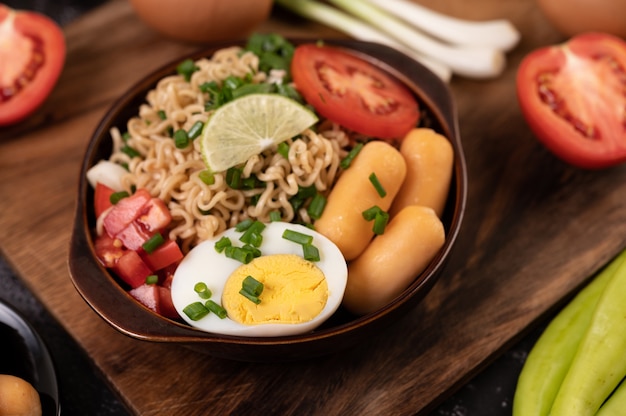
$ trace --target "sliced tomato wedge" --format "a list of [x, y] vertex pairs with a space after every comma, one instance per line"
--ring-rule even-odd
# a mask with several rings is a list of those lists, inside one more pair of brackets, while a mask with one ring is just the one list
[[541, 142], [558, 157], [572, 165], [587, 169], [599, 169], [626, 162], [626, 42], [619, 38], [599, 33], [587, 33], [574, 37], [564, 44], [538, 49], [525, 57], [518, 70], [516, 81], [518, 99], [522, 112], [532, 131]]
[[418, 103], [408, 88], [390, 75], [368, 62], [339, 48], [314, 44], [299, 45], [295, 50], [291, 66], [291, 72], [296, 87], [305, 99], [320, 115], [349, 129], [368, 136], [384, 139], [400, 139], [412, 128], [416, 126], [420, 116]]
[[54, 21], [43, 15], [33, 12], [13, 10], [4, 5], [0, 4], [0, 126], [10, 125], [24, 119], [38, 108], [46, 99], [55, 85], [63, 69], [66, 53], [65, 39], [62, 30]]

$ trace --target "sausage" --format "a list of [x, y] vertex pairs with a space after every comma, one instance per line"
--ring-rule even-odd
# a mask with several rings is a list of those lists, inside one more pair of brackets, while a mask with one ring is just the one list
[[348, 280], [343, 301], [345, 308], [351, 312], [359, 315], [371, 312], [387, 304], [402, 292], [428, 265], [445, 243], [445, 232], [443, 224], [432, 208], [414, 205], [406, 207], [391, 219], [383, 234], [376, 236], [363, 253], [357, 258], [348, 264]]
[[391, 218], [407, 205], [421, 205], [433, 208], [438, 216], [442, 215], [448, 195], [453, 168], [454, 152], [451, 144], [445, 137], [430, 129], [424, 128], [417, 128], [412, 130], [406, 135], [401, 144], [400, 151], [405, 159], [407, 167], [407, 172], [405, 180], [389, 211]]
[[[316, 230], [327, 237], [336, 244], [346, 259], [350, 260], [356, 258], [368, 245], [374, 234], [372, 228], [374, 223], [364, 220], [362, 213], [376, 204], [384, 211], [388, 210], [402, 183], [406, 174], [406, 165], [404, 159], [398, 150], [388, 143], [383, 141], [373, 141], [366, 144], [352, 162], [351, 166], [342, 173], [328, 197], [326, 206], [321, 216], [314, 224]], [[385, 196], [381, 197], [369, 178], [373, 172], [386, 192]]]

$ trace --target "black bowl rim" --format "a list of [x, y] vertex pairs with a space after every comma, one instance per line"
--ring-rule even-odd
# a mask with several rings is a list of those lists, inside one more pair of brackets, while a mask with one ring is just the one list
[[[215, 51], [227, 46], [242, 45], [241, 41], [222, 42], [213, 44], [173, 60], [144, 77], [113, 103], [94, 131], [88, 144], [80, 171], [77, 201], [68, 262], [71, 280], [76, 289], [90, 307], [103, 319], [119, 331], [134, 338], [147, 341], [192, 344], [215, 344], [265, 346], [304, 344], [320, 342], [324, 345], [320, 354], [333, 347], [328, 343], [331, 339], [351, 333], [364, 334], [370, 326], [379, 327], [389, 319], [379, 319], [388, 316], [396, 317], [418, 302], [433, 286], [445, 265], [461, 227], [467, 200], [467, 168], [459, 132], [456, 108], [448, 86], [427, 68], [402, 53], [381, 44], [347, 39], [304, 39], [288, 39], [295, 44], [320, 41], [349, 51], [383, 68], [410, 87], [420, 100], [433, 114], [440, 124], [444, 134], [452, 143], [455, 153], [453, 180], [454, 197], [449, 196], [449, 203], [453, 201], [453, 210], [444, 246], [426, 269], [397, 297], [383, 308], [340, 325], [299, 335], [264, 338], [260, 337], [239, 337], [208, 333], [160, 316], [136, 302], [114, 279], [106, 269], [95, 259], [88, 218], [86, 198], [89, 186], [85, 178], [86, 171], [95, 163], [94, 156], [104, 137], [108, 136], [109, 129], [121, 110], [140, 93], [144, 96], [146, 89], [154, 85], [157, 79], [174, 72], [176, 65], [185, 59], [194, 59], [212, 55]], [[121, 304], [111, 312], [108, 302], [116, 301]], [[119, 302], [125, 296], [130, 302]], [[109, 279], [101, 279], [99, 275], [106, 275]]]

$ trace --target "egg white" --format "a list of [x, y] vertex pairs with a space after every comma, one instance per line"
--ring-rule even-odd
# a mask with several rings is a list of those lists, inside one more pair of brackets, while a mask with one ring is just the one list
[[197, 301], [204, 302], [194, 290], [195, 283], [205, 282], [212, 293], [211, 299], [221, 305], [224, 284], [230, 276], [242, 263], [216, 251], [215, 243], [224, 236], [228, 237], [234, 245], [242, 245], [238, 238], [243, 234], [232, 228], [212, 239], [204, 241], [192, 249], [185, 257], [176, 270], [171, 287], [171, 294], [174, 305], [179, 314], [189, 325], [208, 332], [229, 335], [267, 337], [293, 335], [309, 332], [327, 320], [337, 309], [341, 303], [347, 282], [347, 264], [338, 247], [323, 235], [301, 225], [279, 222], [270, 222], [262, 232], [263, 240], [260, 248], [262, 255], [291, 254], [302, 256], [302, 246], [282, 237], [284, 230], [288, 229], [313, 236], [313, 245], [319, 249], [320, 261], [314, 263], [325, 274], [329, 292], [327, 302], [320, 314], [308, 322], [298, 323], [272, 323], [252, 325], [245, 325], [234, 321], [227, 317], [223, 319], [212, 313], [196, 321], [191, 320], [183, 311], [186, 306]]

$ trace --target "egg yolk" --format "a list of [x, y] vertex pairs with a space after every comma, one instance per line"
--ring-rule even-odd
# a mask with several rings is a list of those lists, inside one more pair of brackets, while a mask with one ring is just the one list
[[[279, 254], [259, 257], [250, 262], [239, 267], [233, 272], [226, 282], [222, 296], [222, 305], [226, 310], [230, 319], [245, 325], [254, 325], [268, 323], [282, 323], [295, 324], [309, 321], [316, 317], [323, 309], [328, 299], [328, 286], [324, 273], [313, 263], [293, 254]], [[242, 282], [248, 275], [265, 285], [260, 297], [260, 303], [256, 304], [239, 293], [242, 287]]]

